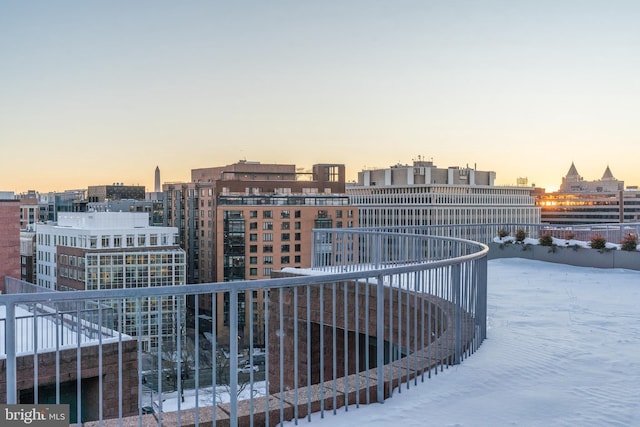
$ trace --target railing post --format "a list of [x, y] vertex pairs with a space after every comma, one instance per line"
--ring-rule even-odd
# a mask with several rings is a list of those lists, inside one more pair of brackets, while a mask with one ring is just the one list
[[5, 325], [5, 341], [6, 363], [6, 404], [17, 404], [17, 377], [16, 370], [17, 366], [16, 355], [16, 343], [15, 334], [16, 330], [15, 315], [15, 305], [12, 303], [7, 303], [5, 307], [6, 312]]
[[460, 363], [462, 334], [461, 331], [462, 324], [461, 319], [462, 312], [461, 299], [461, 268], [460, 264], [452, 264], [451, 278], [452, 302], [455, 308], [455, 349], [453, 362], [454, 366]]
[[378, 274], [377, 281], [376, 315], [377, 321], [376, 341], [377, 373], [377, 403], [384, 403], [384, 289], [383, 276]]
[[230, 337], [230, 364], [229, 368], [230, 388], [230, 425], [233, 427], [237, 427], [238, 423], [237, 403], [238, 397], [237, 393], [238, 385], [237, 374], [238, 376], [238, 292], [236, 288], [232, 288], [230, 291], [229, 301], [230, 307], [229, 313]]

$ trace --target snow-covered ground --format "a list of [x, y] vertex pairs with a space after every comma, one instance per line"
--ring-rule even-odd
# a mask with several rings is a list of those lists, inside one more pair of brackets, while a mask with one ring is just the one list
[[497, 259], [489, 262], [488, 337], [477, 352], [462, 363], [408, 389], [381, 404], [340, 409], [336, 417], [327, 412], [323, 420], [315, 413], [310, 425], [317, 426], [453, 426], [640, 426], [640, 271], [610, 270], [569, 266], [522, 259]]

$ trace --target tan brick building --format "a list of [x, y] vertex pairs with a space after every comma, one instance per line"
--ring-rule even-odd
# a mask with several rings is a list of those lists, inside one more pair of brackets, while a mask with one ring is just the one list
[[[357, 227], [357, 211], [350, 206], [345, 191], [345, 167], [341, 164], [316, 164], [309, 173], [300, 172], [295, 165], [269, 164], [241, 161], [231, 165], [191, 170], [192, 183], [165, 184], [163, 188], [166, 202], [167, 225], [178, 227], [182, 246], [187, 253], [187, 270], [188, 283], [204, 283], [269, 278], [272, 271], [285, 267], [307, 267], [311, 265], [312, 238], [311, 229], [316, 228]], [[199, 301], [199, 312], [217, 316], [218, 333], [223, 334], [228, 321], [228, 301], [221, 298], [213, 308], [210, 296], [202, 296]], [[249, 303], [259, 311], [264, 297], [254, 291], [254, 295], [239, 295], [239, 323], [242, 327], [241, 339], [248, 336], [250, 323], [247, 307]], [[254, 313], [254, 323], [259, 320], [259, 314]], [[253, 330], [258, 336], [261, 331]]]

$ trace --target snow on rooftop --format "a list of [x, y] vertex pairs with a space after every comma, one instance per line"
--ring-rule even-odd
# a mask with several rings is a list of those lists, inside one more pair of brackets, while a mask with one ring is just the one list
[[323, 420], [317, 413], [312, 418], [311, 426], [350, 427], [355, 425], [378, 426], [564, 426], [640, 425], [640, 272], [620, 269], [612, 270], [569, 266], [523, 259], [498, 259], [489, 261], [488, 322], [488, 336], [478, 351], [459, 365], [451, 367], [428, 380], [394, 395], [382, 404], [339, 409], [336, 417], [327, 412]]
[[[76, 316], [64, 315], [44, 314], [40, 312], [35, 323], [33, 313], [17, 305], [15, 310], [16, 318], [16, 352], [18, 356], [33, 354], [34, 348], [34, 324], [38, 324], [37, 333], [37, 347], [38, 353], [53, 351], [57, 348], [61, 349], [76, 348], [78, 343], [77, 320]], [[81, 321], [82, 327], [79, 335], [81, 346], [98, 345], [99, 341], [98, 331], [102, 333], [102, 344], [118, 341], [118, 335], [114, 331], [85, 321]], [[4, 359], [6, 355], [5, 350], [5, 325], [6, 309], [5, 305], [0, 305], [0, 359]], [[130, 336], [122, 334], [123, 341], [130, 340]]]

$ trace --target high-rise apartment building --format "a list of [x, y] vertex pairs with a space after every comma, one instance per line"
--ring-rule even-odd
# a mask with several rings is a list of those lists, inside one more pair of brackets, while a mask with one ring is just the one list
[[[188, 279], [194, 283], [269, 278], [272, 270], [288, 267], [309, 267], [311, 262], [311, 229], [318, 228], [357, 226], [357, 214], [345, 194], [345, 167], [340, 164], [316, 164], [309, 173], [299, 172], [294, 165], [269, 164], [241, 161], [232, 165], [192, 170], [192, 183], [164, 184], [165, 200], [165, 211], [169, 224], [179, 228], [181, 243], [187, 252], [188, 266]], [[221, 300], [213, 308], [211, 299], [200, 298], [199, 311], [217, 315], [221, 326], [228, 322], [228, 303]], [[241, 325], [250, 324], [245, 317], [245, 295], [239, 295], [239, 321]], [[261, 305], [263, 295], [256, 295], [253, 303]]]
[[[37, 284], [42, 287], [58, 290], [96, 290], [120, 288], [152, 288], [156, 286], [177, 286], [185, 284], [185, 252], [178, 246], [177, 231], [174, 227], [149, 227], [147, 213], [91, 212], [84, 213], [60, 214], [58, 223], [36, 224], [37, 258]], [[169, 297], [142, 299], [142, 307], [138, 307], [135, 301], [124, 302], [123, 311], [124, 333], [136, 336], [139, 311], [142, 319], [142, 346], [144, 351], [151, 351], [157, 347], [158, 341], [173, 342], [177, 335], [178, 313], [184, 313], [184, 297]]]
[[352, 204], [358, 206], [360, 227], [385, 227], [402, 226], [531, 223], [540, 223], [540, 209], [535, 206], [532, 187], [503, 187], [494, 185], [495, 171], [479, 171], [474, 168], [462, 167], [437, 168], [432, 161], [417, 160], [411, 165], [396, 165], [386, 169], [366, 170], [359, 172], [357, 184], [348, 186], [346, 190]]

